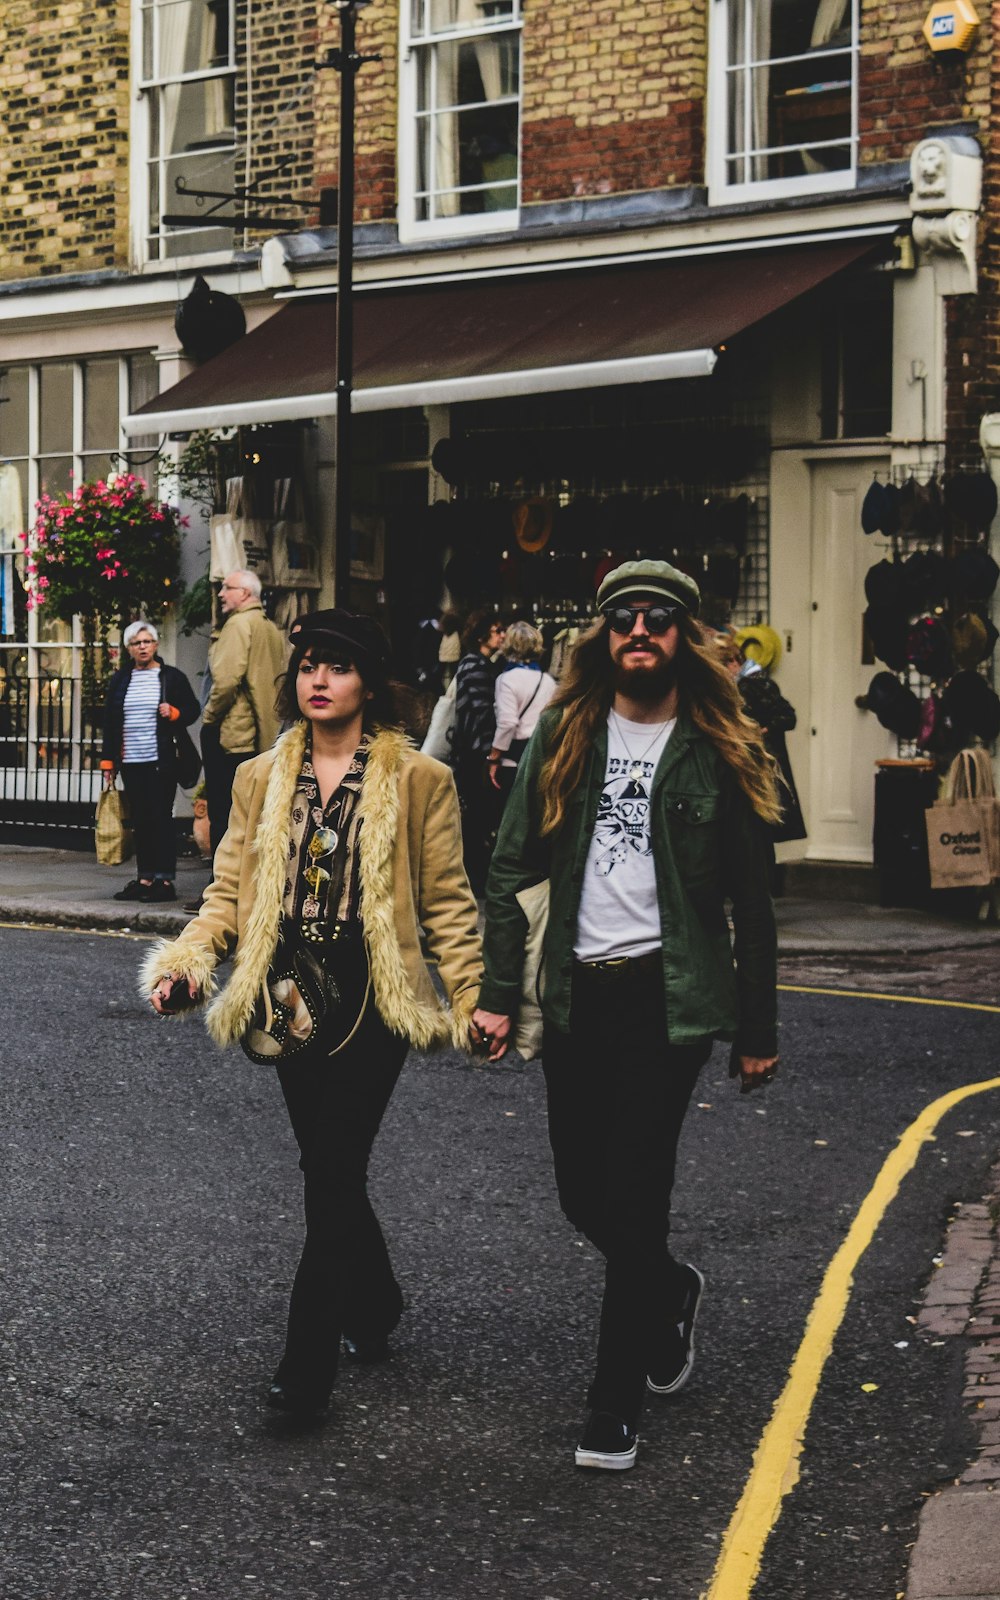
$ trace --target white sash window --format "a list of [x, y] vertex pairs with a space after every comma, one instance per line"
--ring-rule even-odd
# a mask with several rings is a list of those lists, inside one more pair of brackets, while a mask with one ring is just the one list
[[857, 139], [858, 0], [711, 0], [709, 50], [708, 131], [708, 184], [713, 204], [836, 190], [855, 186]]
[[405, 0], [402, 7], [399, 154], [400, 233], [405, 239], [423, 235], [490, 231], [516, 226], [520, 193], [521, 0]]
[[215, 199], [198, 204], [177, 190], [177, 185], [231, 195], [235, 177], [235, 67], [234, 46], [235, 0], [134, 0], [137, 10], [134, 37], [139, 96], [136, 149], [133, 166], [135, 237], [139, 259], [153, 261], [232, 249], [232, 231], [226, 228], [186, 228], [164, 223], [165, 215], [190, 213], [205, 216], [220, 206]]

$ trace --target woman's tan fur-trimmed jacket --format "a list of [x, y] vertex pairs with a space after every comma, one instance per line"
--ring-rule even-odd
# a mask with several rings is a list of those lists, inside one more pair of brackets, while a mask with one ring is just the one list
[[[460, 814], [450, 769], [416, 751], [402, 732], [380, 728], [372, 740], [361, 788], [359, 849], [364, 927], [376, 1006], [387, 1027], [420, 1049], [448, 1043], [465, 1049], [482, 973], [477, 907], [463, 867]], [[287, 869], [290, 814], [305, 750], [307, 724], [299, 723], [280, 738], [273, 749], [241, 765], [236, 774], [229, 828], [215, 856], [214, 875], [199, 913], [176, 940], [157, 943], [141, 966], [141, 988], [145, 998], [169, 972], [195, 982], [208, 1004], [204, 1021], [218, 1044], [236, 1043], [248, 1028], [277, 943]], [[438, 998], [421, 949], [421, 928], [447, 994], [447, 1007]], [[229, 984], [216, 993], [215, 968], [236, 947]]]

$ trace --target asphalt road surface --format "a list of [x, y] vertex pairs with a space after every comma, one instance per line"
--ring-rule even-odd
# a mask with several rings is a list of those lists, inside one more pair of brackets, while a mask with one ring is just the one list
[[[599, 1260], [560, 1217], [551, 1181], [538, 1066], [473, 1067], [456, 1057], [410, 1058], [376, 1147], [371, 1184], [409, 1304], [388, 1368], [342, 1370], [327, 1423], [306, 1428], [264, 1411], [261, 1398], [281, 1347], [286, 1297], [300, 1242], [299, 1171], [281, 1099], [268, 1071], [211, 1045], [199, 1024], [158, 1022], [135, 995], [138, 940], [4, 927], [0, 1044], [4, 1142], [0, 1508], [0, 1590], [5, 1600], [187, 1600], [441, 1597], [445, 1600], [695, 1600], [709, 1585], [723, 1537], [828, 1263], [901, 1132], [939, 1094], [996, 1073], [999, 1016], [889, 1001], [783, 993], [782, 1074], [766, 1095], [741, 1098], [728, 1080], [721, 1046], [707, 1067], [681, 1144], [674, 1247], [707, 1274], [695, 1375], [681, 1395], [649, 1404], [635, 1471], [581, 1474], [573, 1465], [599, 1300]], [[863, 1258], [807, 1430], [802, 1473], [766, 1546], [757, 1600], [884, 1600], [901, 1590], [922, 1494], [962, 1469], [971, 1440], [947, 1419], [958, 1414], [960, 1350], [914, 1334], [912, 1316], [955, 1200], [980, 1200], [1000, 1143], [1000, 1093], [976, 1095], [944, 1119]], [[842, 964], [829, 984], [886, 988]], [[789, 982], [819, 982], [816, 967], [786, 972]]]

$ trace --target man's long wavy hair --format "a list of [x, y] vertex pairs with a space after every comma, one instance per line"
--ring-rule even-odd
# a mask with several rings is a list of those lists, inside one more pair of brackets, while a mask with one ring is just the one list
[[[773, 761], [765, 748], [760, 727], [745, 715], [735, 682], [718, 659], [718, 652], [708, 643], [698, 623], [685, 613], [678, 618], [679, 644], [675, 661], [679, 694], [678, 706], [715, 746], [759, 817], [768, 824], [777, 822], [781, 815]], [[543, 799], [541, 831], [543, 837], [558, 832], [564, 822], [569, 799], [582, 781], [587, 759], [601, 725], [605, 722], [615, 694], [608, 623], [603, 617], [578, 640], [550, 708], [561, 714], [549, 738], [546, 758], [541, 769], [539, 786]]]

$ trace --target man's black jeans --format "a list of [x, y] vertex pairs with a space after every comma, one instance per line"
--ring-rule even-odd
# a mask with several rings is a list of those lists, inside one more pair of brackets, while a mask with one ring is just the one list
[[621, 977], [599, 976], [578, 965], [574, 971], [569, 1034], [545, 1030], [542, 1057], [548, 1097], [549, 1131], [560, 1203], [566, 1216], [607, 1258], [596, 1368], [587, 1405], [616, 1415], [634, 1429], [641, 1411], [650, 1361], [669, 1324], [679, 1320], [685, 1281], [668, 1249], [670, 1203], [679, 1134], [699, 1072], [711, 1053], [711, 1039], [680, 1047], [668, 1047], [662, 977], [659, 972], [626, 972]]
[[133, 831], [136, 859], [136, 874], [138, 878], [151, 880], [157, 877], [171, 882], [176, 874], [176, 836], [173, 819], [173, 807], [177, 788], [175, 767], [159, 761], [123, 763], [121, 769], [124, 790], [129, 803], [130, 823]]
[[[398, 1324], [403, 1308], [402, 1294], [394, 1276], [383, 1234], [367, 1193], [367, 1174], [370, 1152], [408, 1051], [408, 1042], [387, 1030], [370, 995], [365, 1014], [352, 1040], [333, 1057], [309, 1053], [277, 1069], [292, 1126], [300, 1151], [304, 1183], [306, 1238], [291, 1295], [285, 1353], [274, 1377], [286, 1386], [326, 1398], [336, 1375], [341, 1334], [345, 1333], [362, 1342], [382, 1339]], [[345, 1004], [350, 993], [344, 984]]]
[[213, 857], [227, 829], [232, 799], [232, 788], [239, 765], [253, 757], [253, 751], [231, 753], [221, 747], [219, 729], [216, 724], [203, 724], [200, 737], [210, 829], [210, 843]]

